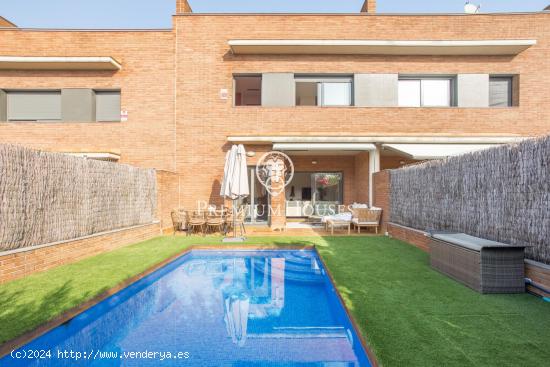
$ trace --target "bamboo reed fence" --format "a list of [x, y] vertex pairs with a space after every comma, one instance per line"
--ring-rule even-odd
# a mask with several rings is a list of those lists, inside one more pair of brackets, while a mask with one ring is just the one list
[[156, 191], [156, 175], [154, 170], [137, 168], [125, 165], [70, 156], [65, 154], [37, 151], [17, 146], [0, 144], [0, 251], [10, 250], [77, 238], [101, 232], [154, 222], [156, 215], [157, 198]]
[[450, 158], [390, 171], [390, 205], [392, 222], [422, 230], [444, 230], [457, 231], [480, 237], [505, 243], [530, 245], [526, 252], [528, 258], [550, 264], [550, 136], [542, 138], [530, 139], [518, 144], [503, 146]]

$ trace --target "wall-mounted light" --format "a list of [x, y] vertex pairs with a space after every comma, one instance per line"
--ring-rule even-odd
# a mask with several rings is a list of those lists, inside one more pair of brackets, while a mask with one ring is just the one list
[[400, 165], [404, 165], [407, 163], [404, 161], [400, 161], [400, 163], [399, 161]]
[[256, 154], [257, 153], [253, 151], [249, 151], [245, 154], [249, 157], [254, 157]]
[[316, 160], [312, 160], [311, 164], [312, 162], [312, 165], [317, 165], [318, 163], [318, 161]]

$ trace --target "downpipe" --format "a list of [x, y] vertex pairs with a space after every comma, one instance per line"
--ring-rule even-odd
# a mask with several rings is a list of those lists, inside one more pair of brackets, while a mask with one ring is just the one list
[[[531, 286], [548, 294], [550, 294], [550, 289], [546, 288], [543, 286], [533, 281], [529, 278], [525, 278], [525, 284]], [[547, 302], [550, 302], [550, 297], [542, 297], [543, 300]]]

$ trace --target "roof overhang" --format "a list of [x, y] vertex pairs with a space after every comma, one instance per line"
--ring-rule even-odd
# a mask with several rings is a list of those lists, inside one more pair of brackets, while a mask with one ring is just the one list
[[336, 155], [353, 155], [365, 151], [376, 151], [376, 145], [369, 143], [276, 143], [272, 145], [274, 150], [283, 151], [293, 155], [325, 154]]
[[464, 136], [460, 137], [452, 136], [256, 136], [248, 135], [246, 136], [228, 136], [226, 140], [233, 143], [252, 144], [300, 143], [359, 143], [382, 144], [498, 144], [517, 143], [529, 137], [511, 136]]
[[233, 53], [237, 55], [256, 54], [310, 54], [375, 55], [516, 55], [536, 44], [537, 40], [521, 40], [398, 40], [229, 40], [228, 43]]
[[104, 70], [117, 71], [123, 68], [121, 64], [111, 57], [40, 57], [18, 56], [0, 56], [0, 70]]
[[468, 153], [491, 148], [498, 146], [500, 144], [382, 144], [383, 148], [389, 150], [393, 151], [410, 159], [419, 160], [441, 159], [446, 157], [455, 156]]

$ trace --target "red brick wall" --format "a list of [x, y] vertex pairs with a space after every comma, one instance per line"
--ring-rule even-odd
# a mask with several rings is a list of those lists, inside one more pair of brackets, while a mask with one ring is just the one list
[[61, 265], [71, 263], [105, 252], [111, 251], [124, 246], [149, 239], [160, 235], [159, 224], [155, 223], [149, 225], [139, 226], [95, 235], [84, 238], [71, 241], [67, 241], [59, 244], [27, 251], [4, 255], [0, 254], [0, 284], [13, 280], [27, 276], [33, 273], [43, 271]]
[[369, 152], [363, 152], [355, 156], [355, 178], [354, 185], [355, 197], [354, 201], [362, 204], [369, 203], [369, 180], [370, 176], [369, 163]]
[[[456, 136], [479, 135], [532, 135], [550, 132], [550, 111], [545, 107], [548, 97], [544, 92], [550, 81], [550, 65], [545, 61], [550, 47], [550, 14], [514, 15], [481, 15], [474, 17], [443, 15], [417, 16], [373, 15], [215, 15], [193, 14], [174, 17], [177, 35], [177, 170], [181, 171], [190, 166], [200, 166], [198, 174], [182, 177], [182, 202], [186, 207], [199, 198], [209, 199], [213, 180], [222, 176], [227, 135], [343, 135], [347, 136], [370, 135], [451, 135]], [[520, 107], [499, 109], [483, 108], [322, 108], [304, 106], [287, 108], [233, 107], [232, 92], [232, 75], [238, 73], [259, 73], [264, 72], [327, 73], [409, 73], [413, 74], [470, 73], [521, 74]], [[228, 39], [349, 39], [351, 33], [355, 39], [403, 39], [405, 34], [414, 39], [538, 39], [538, 44], [517, 56], [472, 56], [450, 57], [428, 56], [389, 56], [232, 55], [227, 44]], [[229, 89], [229, 100], [220, 99], [220, 89]]]
[[176, 0], [176, 12], [177, 14], [182, 13], [191, 13], [192, 11], [192, 10], [187, 0]]
[[1, 29], [0, 55], [10, 56], [111, 56], [122, 64], [122, 70], [117, 72], [107, 71], [14, 71], [0, 70], [0, 88], [8, 89], [41, 88], [94, 88], [98, 89], [121, 88], [121, 107], [129, 112], [128, 122], [115, 123], [73, 123], [69, 122], [15, 123], [0, 122], [0, 143], [15, 143], [43, 150], [69, 152], [113, 152], [121, 154], [121, 162], [143, 167], [174, 170], [175, 143], [174, 138], [174, 34], [168, 31], [40, 31]]
[[376, 11], [376, 0], [364, 0], [363, 7], [362, 5], [361, 12], [368, 13], [375, 13]]
[[374, 191], [373, 206], [379, 207], [383, 209], [381, 225], [382, 230], [383, 234], [387, 229], [387, 225], [389, 221], [390, 215], [390, 182], [389, 171], [381, 171], [374, 174], [373, 181], [374, 187]]
[[157, 207], [158, 217], [160, 221], [160, 226], [163, 232], [172, 232], [173, 228], [171, 213], [173, 209], [179, 208], [179, 175], [173, 172], [167, 171], [157, 170]]
[[402, 226], [389, 222], [387, 225], [387, 230], [391, 238], [392, 237], [401, 240], [417, 247], [425, 252], [429, 252], [429, 237], [425, 236], [425, 232], [411, 228]]
[[[129, 122], [114, 123], [0, 123], [0, 142], [11, 142], [46, 150], [67, 151], [106, 151], [121, 152], [121, 162], [177, 172], [180, 176], [181, 206], [190, 207], [198, 200], [219, 201], [215, 183], [221, 179], [228, 135], [448, 135], [457, 136], [480, 135], [537, 135], [550, 132], [550, 111], [547, 107], [550, 66], [546, 61], [550, 44], [550, 14], [511, 15], [507, 14], [466, 16], [442, 15], [231, 15], [182, 14], [174, 18], [174, 31], [53, 31], [1, 30], [0, 54], [26, 56], [112, 56], [124, 66], [120, 72], [92, 71], [0, 71], [0, 88], [50, 88], [73, 87], [122, 89], [122, 108], [129, 110]], [[288, 108], [232, 107], [233, 73], [259, 73], [263, 72], [330, 73], [475, 73], [520, 74], [520, 106], [511, 108], [336, 108], [296, 107]], [[402, 39], [407, 35], [415, 39], [537, 39], [538, 44], [517, 56], [397, 56], [353, 55], [235, 56], [229, 52], [227, 40], [258, 38], [349, 39], [351, 34], [358, 39]], [[366, 183], [357, 175], [358, 190], [347, 190], [346, 201], [365, 201]], [[220, 99], [220, 89], [229, 89], [229, 100]], [[355, 161], [353, 171], [364, 171]]]

